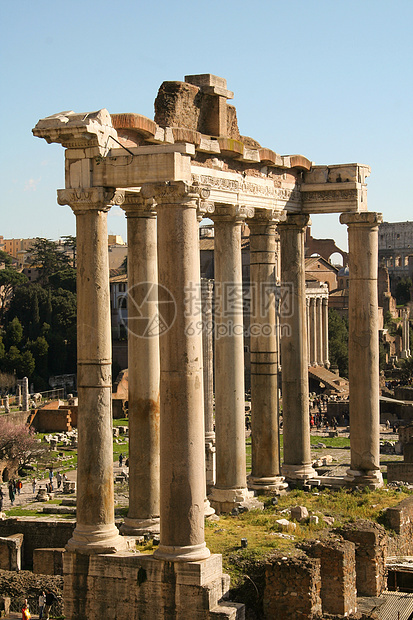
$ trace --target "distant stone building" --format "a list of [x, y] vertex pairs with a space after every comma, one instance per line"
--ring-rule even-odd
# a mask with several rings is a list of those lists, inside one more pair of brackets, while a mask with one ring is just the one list
[[404, 277], [411, 277], [411, 272], [409, 269], [409, 257], [413, 257], [413, 221], [407, 221], [403, 222], [384, 222], [380, 224], [378, 240], [379, 264], [382, 263], [388, 270], [390, 281], [391, 294], [395, 295], [395, 288], [398, 282]]

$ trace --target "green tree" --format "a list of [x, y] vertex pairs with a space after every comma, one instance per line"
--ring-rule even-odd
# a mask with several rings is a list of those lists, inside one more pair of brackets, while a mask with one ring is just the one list
[[49, 276], [49, 283], [56, 289], [60, 288], [66, 290], [76, 293], [76, 269], [69, 266], [64, 269], [60, 270]]
[[398, 282], [395, 289], [395, 293], [396, 301], [398, 305], [403, 305], [410, 301], [410, 290], [412, 286], [412, 282], [410, 278], [406, 277], [402, 277]]
[[77, 244], [77, 240], [75, 236], [69, 235], [65, 235], [67, 236], [62, 236], [60, 237], [62, 240], [64, 244], [65, 250], [68, 248], [72, 255], [71, 259], [71, 263], [72, 267], [76, 268], [76, 260]]
[[37, 237], [35, 240], [31, 249], [31, 257], [29, 263], [39, 271], [38, 282], [44, 285], [48, 285], [49, 277], [58, 271], [62, 270], [69, 266], [69, 257], [62, 251], [57, 243], [49, 239]]
[[16, 288], [27, 282], [27, 277], [23, 274], [19, 272], [13, 267], [11, 257], [6, 253], [0, 250], [0, 262], [5, 265], [4, 269], [0, 269], [0, 324], [3, 323], [5, 312]]
[[330, 362], [337, 365], [341, 376], [348, 377], [348, 322], [346, 318], [340, 316], [336, 310], [330, 308], [328, 315], [329, 341], [329, 354]]
[[18, 346], [21, 342], [23, 338], [23, 328], [21, 323], [18, 318], [19, 317], [14, 317], [11, 322], [7, 325], [5, 335], [5, 344], [7, 348], [13, 346]]

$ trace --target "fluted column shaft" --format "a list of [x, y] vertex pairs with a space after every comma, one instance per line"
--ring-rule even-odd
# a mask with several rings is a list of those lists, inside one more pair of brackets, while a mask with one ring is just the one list
[[317, 329], [316, 300], [313, 296], [310, 299], [310, 341], [311, 345], [310, 352], [310, 364], [316, 367], [317, 363]]
[[159, 300], [160, 310], [165, 328], [160, 337], [161, 380], [160, 387], [161, 418], [160, 429], [161, 470], [160, 475], [160, 544], [153, 556], [172, 561], [196, 561], [210, 556], [204, 538], [205, 462], [204, 453], [204, 423], [202, 355], [200, 268], [197, 213], [198, 195], [192, 192], [191, 187], [181, 182], [172, 182], [143, 188], [147, 195], [152, 192], [157, 203], [158, 223], [158, 257], [160, 290], [164, 290], [164, 298]]
[[158, 305], [157, 232], [156, 213], [151, 202], [138, 194], [127, 193], [123, 207], [127, 214], [128, 240], [128, 379], [129, 390], [128, 399], [129, 423], [129, 510], [121, 531], [130, 534], [141, 534], [148, 531], [159, 532], [160, 456], [160, 439], [159, 435], [160, 413], [160, 402], [159, 385], [160, 381]]
[[329, 335], [328, 326], [328, 299], [324, 297], [322, 301], [323, 323], [323, 364], [328, 368], [330, 364], [329, 361], [329, 344], [328, 339]]
[[364, 484], [375, 487], [383, 485], [380, 469], [379, 444], [379, 363], [377, 275], [378, 263], [378, 228], [382, 218], [381, 213], [365, 213], [348, 213], [340, 215], [340, 221], [348, 226], [349, 255], [349, 391], [351, 468], [348, 473], [350, 480], [356, 484]]
[[205, 444], [206, 466], [206, 482], [208, 491], [215, 484], [215, 442], [214, 419], [214, 390], [213, 386], [214, 380], [213, 339], [213, 280], [202, 279], [201, 283], [202, 305], [202, 339], [203, 361], [204, 401]]
[[78, 354], [78, 454], [77, 477], [77, 521], [73, 536], [68, 542], [67, 549], [87, 554], [118, 551], [126, 547], [125, 541], [120, 537], [114, 522], [113, 450], [111, 394], [111, 345], [109, 275], [107, 240], [107, 212], [112, 204], [121, 204], [124, 194], [101, 188], [78, 190], [58, 190], [58, 200], [60, 204], [69, 204], [76, 215], [77, 243], [77, 332]]
[[281, 481], [279, 455], [278, 400], [278, 383], [277, 316], [278, 295], [276, 285], [276, 221], [271, 218], [271, 211], [266, 218], [267, 212], [262, 213], [260, 218], [256, 210], [255, 219], [250, 220], [250, 279], [251, 301], [250, 331], [251, 373], [251, 412], [252, 434], [252, 468], [248, 483], [249, 487], [258, 490], [266, 490], [277, 489]]
[[308, 383], [308, 368], [306, 314], [304, 247], [304, 234], [310, 218], [305, 215], [289, 214], [284, 222], [278, 224], [281, 240], [281, 262], [282, 284], [289, 292], [289, 307], [280, 318], [283, 324], [281, 344], [283, 419], [284, 461], [281, 472], [289, 479], [304, 479], [317, 475], [311, 464]]
[[323, 365], [323, 327], [322, 304], [322, 298], [317, 296], [316, 301], [316, 315], [317, 347], [317, 353], [316, 360], [319, 366]]

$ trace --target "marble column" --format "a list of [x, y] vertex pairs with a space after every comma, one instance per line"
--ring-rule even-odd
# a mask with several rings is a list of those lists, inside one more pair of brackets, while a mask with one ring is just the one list
[[311, 296], [310, 301], [310, 365], [317, 366], [317, 317], [316, 298]]
[[17, 388], [17, 406], [20, 408], [22, 405], [22, 390], [21, 385], [18, 385]]
[[255, 217], [249, 221], [250, 233], [250, 279], [251, 301], [250, 327], [251, 379], [252, 464], [251, 474], [248, 478], [248, 487], [259, 492], [271, 491], [277, 493], [284, 491], [287, 486], [280, 474], [278, 408], [278, 363], [279, 353], [277, 348], [278, 296], [278, 289], [276, 285], [276, 220], [272, 211], [255, 209]]
[[241, 223], [247, 215], [253, 216], [253, 211], [231, 205], [217, 205], [212, 218], [215, 224], [214, 251], [215, 285], [215, 419], [216, 441], [216, 484], [208, 498], [217, 512], [229, 512], [234, 508], [244, 507], [248, 509], [257, 505], [252, 492], [248, 490], [246, 476], [245, 421], [244, 356], [243, 292], [242, 287], [241, 234]]
[[330, 368], [329, 355], [329, 344], [328, 339], [329, 335], [328, 328], [328, 298], [322, 298], [323, 332], [323, 364], [326, 368]]
[[322, 304], [322, 298], [317, 296], [316, 301], [316, 321], [317, 343], [317, 353], [316, 360], [318, 365], [323, 366], [323, 327]]
[[287, 480], [303, 480], [317, 476], [311, 464], [309, 408], [308, 365], [306, 316], [304, 245], [305, 230], [309, 222], [309, 216], [298, 214], [288, 214], [286, 220], [279, 223], [278, 228], [281, 238], [281, 263], [282, 285], [289, 293], [289, 308], [285, 308], [280, 320], [283, 324], [281, 344], [283, 420], [284, 460], [281, 470]]
[[409, 335], [409, 311], [407, 308], [402, 311], [403, 320], [402, 325], [402, 345], [401, 358], [404, 359], [408, 358], [411, 354], [410, 350]]
[[214, 419], [214, 385], [213, 344], [213, 331], [214, 327], [213, 316], [213, 280], [202, 279], [201, 284], [202, 306], [202, 339], [203, 361], [204, 403], [205, 443], [206, 473], [206, 481], [207, 493], [209, 493], [215, 483], [215, 442]]
[[158, 273], [160, 289], [162, 296], [159, 301], [163, 329], [160, 335], [160, 365], [161, 369], [160, 398], [161, 415], [160, 426], [160, 446], [161, 460], [160, 483], [160, 544], [153, 556], [157, 558], [172, 561], [195, 561], [207, 558], [210, 554], [204, 539], [205, 458], [204, 445], [204, 416], [202, 362], [202, 339], [200, 269], [197, 210], [200, 195], [184, 182], [171, 182], [167, 184], [156, 184], [141, 188], [148, 195], [152, 194], [157, 203], [158, 239]]
[[349, 484], [363, 485], [375, 488], [383, 485], [380, 469], [379, 440], [379, 360], [377, 276], [378, 264], [378, 229], [383, 217], [380, 213], [364, 212], [362, 213], [345, 213], [340, 216], [340, 222], [348, 226], [349, 254], [349, 393], [351, 466], [347, 473]]
[[122, 204], [124, 193], [106, 188], [95, 188], [58, 190], [58, 202], [62, 205], [69, 204], [76, 216], [77, 240], [77, 333], [78, 355], [78, 449], [77, 490], [77, 521], [75, 530], [66, 547], [70, 551], [87, 554], [115, 552], [126, 548], [126, 540], [120, 536], [114, 520], [113, 452], [111, 394], [111, 341], [108, 252], [107, 243], [107, 212], [112, 204]]
[[310, 326], [310, 322], [311, 302], [311, 298], [307, 296], [306, 297], [306, 318], [307, 340], [308, 362], [309, 367], [311, 364], [311, 339], [310, 332], [311, 334]]
[[159, 342], [158, 297], [157, 231], [156, 212], [151, 198], [147, 199], [139, 193], [127, 192], [122, 208], [126, 211], [127, 221], [128, 253], [128, 381], [129, 389], [128, 400], [129, 422], [129, 510], [121, 529], [122, 533], [138, 535], [148, 532], [159, 533], [160, 529], [159, 517], [160, 511], [159, 501], [160, 489], [160, 439], [159, 435], [160, 415], [160, 396], [159, 392], [160, 376]]
[[22, 381], [22, 410], [24, 411], [28, 411], [29, 409], [29, 391], [28, 378], [24, 377]]

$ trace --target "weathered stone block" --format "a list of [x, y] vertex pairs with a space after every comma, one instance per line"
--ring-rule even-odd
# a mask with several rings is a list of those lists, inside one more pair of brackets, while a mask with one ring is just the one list
[[34, 550], [33, 557], [33, 573], [37, 574], [56, 575], [63, 575], [63, 555], [65, 552], [65, 548], [40, 548]]
[[8, 570], [13, 571], [22, 569], [22, 556], [23, 534], [17, 533], [0, 539], [0, 568], [3, 570]]

